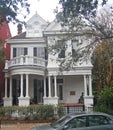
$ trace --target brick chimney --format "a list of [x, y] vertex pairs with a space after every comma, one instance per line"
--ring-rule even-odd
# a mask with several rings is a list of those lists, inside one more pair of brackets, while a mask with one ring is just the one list
[[23, 33], [22, 32], [22, 24], [19, 23], [17, 26], [18, 35], [19, 34]]

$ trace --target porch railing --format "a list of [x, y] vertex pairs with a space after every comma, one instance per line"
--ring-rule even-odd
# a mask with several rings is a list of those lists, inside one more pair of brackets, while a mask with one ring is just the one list
[[86, 111], [85, 110], [84, 104], [64, 104], [62, 105], [63, 109], [63, 113], [65, 114], [74, 113]]
[[5, 67], [5, 69], [8, 69], [10, 67], [22, 65], [35, 65], [43, 67], [47, 66], [46, 65], [46, 60], [38, 57], [33, 57], [25, 55], [27, 56], [24, 56], [23, 55], [19, 57], [16, 57], [10, 60], [11, 61], [6, 60]]

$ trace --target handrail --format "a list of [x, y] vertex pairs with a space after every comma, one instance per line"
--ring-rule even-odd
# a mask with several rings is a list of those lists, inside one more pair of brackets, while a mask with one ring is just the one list
[[5, 69], [8, 69], [10, 67], [22, 65], [35, 65], [45, 67], [46, 65], [46, 60], [42, 58], [36, 57], [34, 57], [26, 55], [25, 56], [21, 55], [22, 56], [16, 57], [14, 58], [8, 61], [9, 60], [6, 60], [5, 67]]

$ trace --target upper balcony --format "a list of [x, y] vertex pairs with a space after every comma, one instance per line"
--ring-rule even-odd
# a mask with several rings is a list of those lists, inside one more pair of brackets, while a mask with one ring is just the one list
[[5, 69], [7, 69], [11, 67], [14, 67], [24, 65], [25, 66], [26, 64], [26, 66], [30, 65], [34, 66], [32, 65], [42, 67], [46, 67], [46, 65], [47, 61], [44, 59], [37, 57], [33, 57], [26, 55], [25, 56], [21, 55], [20, 57], [16, 57], [8, 61], [9, 60], [6, 60], [5, 67]]

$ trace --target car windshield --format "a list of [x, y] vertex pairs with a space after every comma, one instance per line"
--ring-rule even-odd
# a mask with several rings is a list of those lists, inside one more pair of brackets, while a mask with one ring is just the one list
[[63, 125], [67, 120], [71, 119], [71, 116], [64, 116], [50, 125], [54, 128], [58, 128], [58, 127]]

